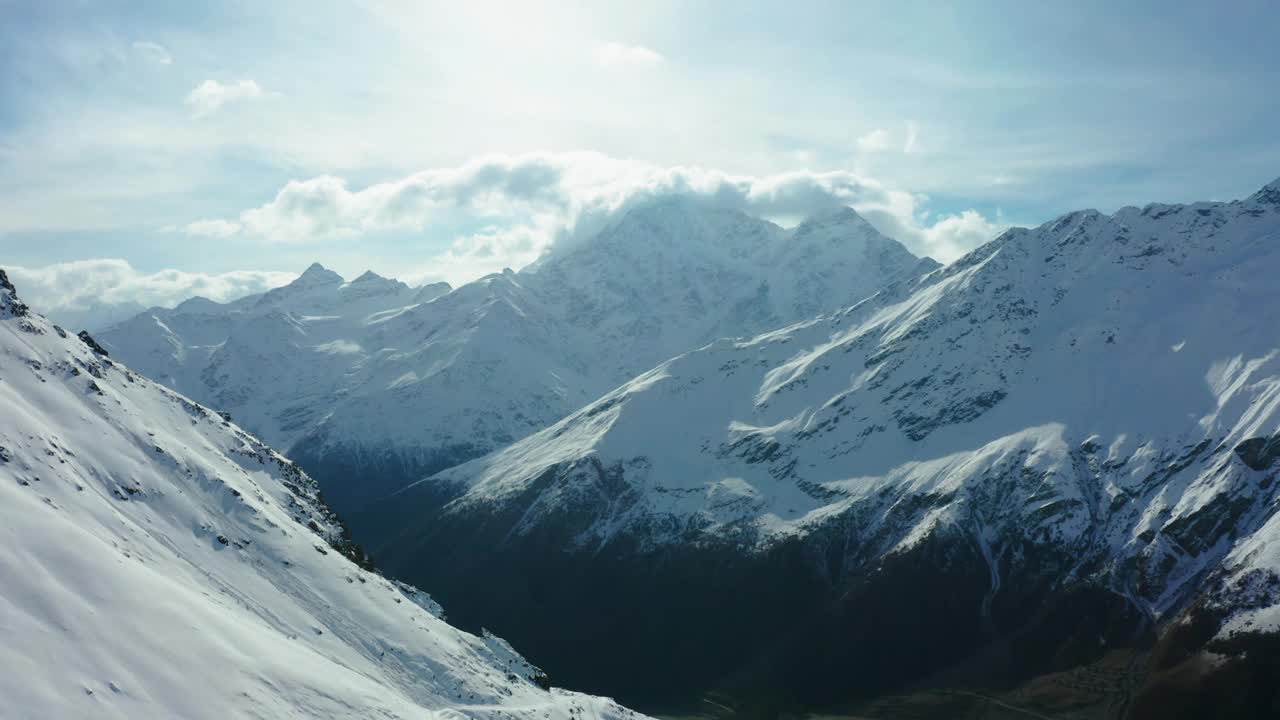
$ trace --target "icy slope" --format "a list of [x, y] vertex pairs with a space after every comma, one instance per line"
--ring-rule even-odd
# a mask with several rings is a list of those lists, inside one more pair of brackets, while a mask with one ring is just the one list
[[[750, 554], [788, 539], [811, 537], [843, 547], [835, 574], [847, 577], [930, 539], [945, 538], [979, 548], [990, 568], [990, 596], [998, 595], [1005, 574], [1043, 570], [1026, 564], [1031, 553], [1065, 559], [1053, 576], [1061, 586], [1088, 579], [1112, 587], [1156, 620], [1205, 592], [1270, 628], [1280, 622], [1280, 522], [1275, 519], [1280, 432], [1280, 309], [1280, 208], [1273, 185], [1243, 201], [1124, 209], [1111, 216], [1078, 211], [1031, 230], [1015, 229], [946, 268], [896, 284], [852, 308], [744, 341], [720, 341], [664, 363], [554, 425], [503, 450], [431, 477], [392, 502], [402, 505], [426, 489], [423, 515], [442, 494], [458, 496], [444, 510], [451, 523], [488, 527], [493, 518], [512, 518], [504, 543], [553, 531], [579, 549], [597, 551], [623, 541], [649, 550], [689, 543], [733, 547]], [[399, 541], [413, 545], [413, 517], [400, 530]]]
[[197, 299], [171, 310], [152, 310], [100, 334], [107, 348], [145, 374], [225, 412], [316, 473], [339, 511], [390, 491], [427, 473], [506, 445], [544, 427], [647, 368], [719, 337], [750, 335], [858, 301], [893, 279], [930, 270], [937, 264], [918, 259], [847, 209], [811, 219], [790, 231], [756, 218], [679, 199], [638, 208], [588, 242], [559, 250], [526, 270], [492, 275], [441, 296], [430, 287], [416, 291], [369, 273], [350, 283], [317, 264], [288, 286], [225, 306]]
[[492, 636], [477, 637], [452, 628], [428, 596], [356, 566], [361, 554], [344, 539], [341, 525], [317, 498], [315, 484], [293, 464], [218, 415], [142, 377], [27, 309], [0, 271], [0, 600], [0, 695], [4, 717], [43, 718], [421, 718], [447, 707], [468, 718], [633, 717], [608, 700], [540, 688], [541, 675], [504, 642]]

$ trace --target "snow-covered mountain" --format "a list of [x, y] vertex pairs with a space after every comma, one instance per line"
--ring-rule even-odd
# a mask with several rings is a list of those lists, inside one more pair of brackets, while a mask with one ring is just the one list
[[316, 264], [290, 285], [224, 305], [197, 298], [170, 310], [154, 309], [99, 334], [106, 348], [145, 374], [232, 416], [314, 473], [339, 512], [365, 503], [426, 474], [506, 445], [543, 428], [651, 366], [722, 336], [747, 336], [861, 300], [890, 281], [936, 268], [879, 233], [849, 208], [825, 213], [787, 231], [761, 218], [673, 198], [633, 210], [590, 241], [562, 248], [525, 270], [492, 275], [449, 292], [447, 285], [416, 289], [368, 273], [349, 283]]
[[[91, 337], [72, 335], [29, 310], [0, 270], [0, 637], [0, 716], [8, 718], [532, 718], [636, 717], [608, 700], [543, 688], [547, 679], [500, 638], [457, 631], [427, 595], [364, 568], [365, 558], [318, 496], [315, 484], [300, 468], [221, 416], [145, 378], [107, 356]], [[604, 643], [582, 652], [609, 652]]]
[[[894, 687], [965, 660], [1004, 680], [1096, 658], [1105, 648], [1157, 630], [1164, 634], [1144, 682], [1160, 681], [1158, 671], [1248, 673], [1246, 642], [1274, 643], [1280, 633], [1280, 186], [1280, 180], [1242, 201], [1074, 212], [1034, 229], [1014, 229], [945, 268], [899, 282], [847, 309], [744, 340], [723, 340], [669, 360], [519, 443], [427, 478], [396, 496], [363, 521], [380, 557], [402, 577], [428, 581], [472, 623], [481, 617], [587, 685], [640, 698], [647, 689], [622, 682], [637, 666], [672, 668], [670, 682], [694, 691], [732, 688], [746, 696], [763, 686], [810, 703]], [[610, 632], [624, 652], [602, 662], [579, 662], [543, 629], [565, 623], [590, 636]], [[538, 614], [485, 600], [532, 591], [546, 604]], [[625, 608], [626, 626], [592, 608]]]

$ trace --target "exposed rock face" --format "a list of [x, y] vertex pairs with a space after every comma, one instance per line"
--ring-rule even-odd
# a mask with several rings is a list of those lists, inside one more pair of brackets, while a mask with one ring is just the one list
[[1260, 190], [1250, 198], [1253, 204], [1257, 207], [1269, 207], [1275, 212], [1280, 212], [1280, 177]]
[[1235, 446], [1234, 450], [1244, 463], [1254, 470], [1261, 471], [1267, 470], [1280, 456], [1280, 435], [1274, 435], [1267, 438], [1250, 438], [1242, 441]]
[[76, 334], [78, 338], [84, 343], [96, 354], [102, 357], [108, 357], [109, 354], [87, 331], [83, 330]]
[[17, 294], [17, 290], [3, 270], [0, 270], [0, 308], [15, 317], [22, 317], [28, 314], [28, 307], [19, 300]]

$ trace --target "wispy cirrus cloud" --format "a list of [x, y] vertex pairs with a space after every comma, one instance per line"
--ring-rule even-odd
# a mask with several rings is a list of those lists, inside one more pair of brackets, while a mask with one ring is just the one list
[[172, 57], [167, 49], [162, 45], [149, 41], [140, 40], [132, 42], [132, 47], [136, 53], [145, 59], [151, 62], [162, 65], [170, 65], [172, 62]]
[[908, 121], [906, 125], [905, 140], [902, 149], [903, 154], [911, 154], [919, 151], [919, 146], [918, 142], [919, 130], [918, 124], [914, 121]]
[[241, 227], [238, 222], [215, 219], [213, 220], [201, 220], [188, 223], [180, 229], [188, 235], [194, 237], [214, 239], [223, 239], [231, 237], [240, 232]]

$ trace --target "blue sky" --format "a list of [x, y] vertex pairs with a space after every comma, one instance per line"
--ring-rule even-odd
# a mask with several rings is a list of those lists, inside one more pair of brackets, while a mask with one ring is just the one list
[[456, 283], [507, 266], [518, 267], [569, 235], [588, 233], [632, 204], [656, 194], [689, 192], [786, 221], [835, 201], [852, 205], [914, 250], [948, 260], [1008, 225], [1037, 223], [1076, 208], [1241, 197], [1279, 175], [1280, 6], [1270, 2], [987, 3], [859, 2], [436, 3], [412, 1], [215, 2], [0, 0], [0, 265], [12, 267], [33, 301], [51, 309], [95, 303], [172, 303], [195, 291], [222, 299], [281, 282], [316, 259], [350, 277], [366, 269], [416, 282], [445, 278]]

